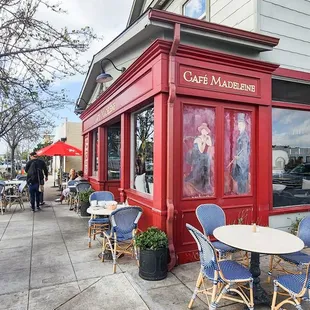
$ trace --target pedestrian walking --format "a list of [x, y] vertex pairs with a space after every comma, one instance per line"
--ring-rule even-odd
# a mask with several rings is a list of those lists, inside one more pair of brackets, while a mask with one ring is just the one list
[[25, 170], [27, 174], [27, 183], [29, 188], [31, 208], [34, 213], [36, 208], [37, 210], [41, 210], [40, 206], [40, 202], [44, 199], [40, 197], [43, 195], [43, 192], [40, 192], [40, 186], [44, 186], [44, 174], [45, 176], [45, 181], [49, 180], [48, 179], [48, 170], [46, 164], [43, 160], [37, 158], [37, 153], [33, 151], [30, 155], [30, 161], [26, 165]]

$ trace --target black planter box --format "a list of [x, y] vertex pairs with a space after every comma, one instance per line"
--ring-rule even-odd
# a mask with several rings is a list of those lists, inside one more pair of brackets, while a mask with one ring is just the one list
[[140, 255], [139, 264], [140, 262], [139, 271], [139, 276], [143, 279], [151, 281], [156, 281], [164, 279], [167, 277], [168, 268], [168, 251], [167, 247], [162, 249], [154, 250], [140, 250]]
[[80, 215], [83, 216], [89, 216], [89, 215], [86, 211], [89, 207], [90, 206], [89, 202], [81, 202], [80, 205]]

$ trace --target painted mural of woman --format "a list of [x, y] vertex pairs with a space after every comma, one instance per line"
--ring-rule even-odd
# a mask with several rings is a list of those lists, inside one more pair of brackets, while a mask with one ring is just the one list
[[246, 128], [245, 113], [238, 113], [237, 119], [238, 121], [238, 126], [239, 134], [236, 141], [235, 156], [232, 162], [232, 166], [231, 175], [237, 184], [237, 188], [238, 194], [245, 194], [249, 192], [249, 183], [250, 161], [250, 140]]
[[188, 161], [191, 166], [191, 171], [184, 180], [189, 183], [193, 186], [195, 191], [200, 195], [208, 195], [213, 193], [213, 189], [211, 185], [211, 167], [213, 159], [213, 149], [212, 140], [210, 135], [211, 131], [206, 123], [202, 123], [198, 128], [200, 135], [196, 137], [193, 143], [193, 148], [192, 148], [190, 157]]

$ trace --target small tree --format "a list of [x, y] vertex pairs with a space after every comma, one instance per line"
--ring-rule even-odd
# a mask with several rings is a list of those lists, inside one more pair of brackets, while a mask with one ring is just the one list
[[80, 56], [88, 49], [90, 44], [96, 37], [91, 29], [87, 26], [80, 29], [69, 29], [65, 27], [61, 28], [56, 25], [52, 25], [47, 21], [39, 18], [39, 13], [43, 10], [48, 11], [50, 15], [57, 15], [66, 13], [55, 0], [0, 0], [0, 11], [1, 15], [0, 24], [0, 138], [5, 134], [26, 116], [35, 112], [50, 109], [56, 110], [71, 102], [66, 99], [65, 90], [52, 91], [54, 81], [79, 73], [84, 74], [87, 66], [80, 61]]
[[38, 140], [40, 134], [43, 130], [51, 125], [51, 121], [41, 117], [41, 118], [36, 115], [28, 115], [28, 117], [23, 119], [22, 121], [9, 130], [4, 134], [3, 138], [9, 146], [11, 155], [11, 173], [12, 177], [16, 177], [15, 160], [15, 153], [18, 146], [23, 140], [34, 141]]

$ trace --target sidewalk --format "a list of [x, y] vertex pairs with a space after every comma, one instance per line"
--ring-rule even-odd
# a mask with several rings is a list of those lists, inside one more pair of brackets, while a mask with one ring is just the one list
[[[112, 263], [108, 261], [102, 263], [98, 258], [100, 247], [99, 241], [93, 241], [93, 246], [90, 250], [87, 245], [87, 218], [81, 218], [75, 212], [69, 211], [68, 205], [50, 202], [60, 194], [51, 186], [53, 181], [49, 181], [46, 185], [45, 199], [47, 204], [41, 212], [30, 213], [29, 203], [25, 203], [26, 210], [22, 211], [17, 207], [0, 218], [0, 309], [24, 310], [81, 309], [101, 310], [106, 309], [134, 309], [138, 310], [151, 309], [155, 310], [170, 309], [186, 309], [194, 288], [199, 269], [199, 263], [192, 263], [176, 267], [165, 280], [156, 282], [144, 281], [138, 275], [138, 268], [134, 260], [129, 257], [124, 257], [118, 260], [117, 274], [112, 274]], [[207, 304], [201, 300], [197, 298], [192, 309], [198, 310], [207, 309]], [[242, 305], [227, 303], [222, 309], [236, 310], [243, 309]], [[267, 307], [255, 307], [255, 309], [271, 309]], [[262, 260], [265, 265], [267, 257]], [[267, 278], [265, 273], [262, 281]]]

